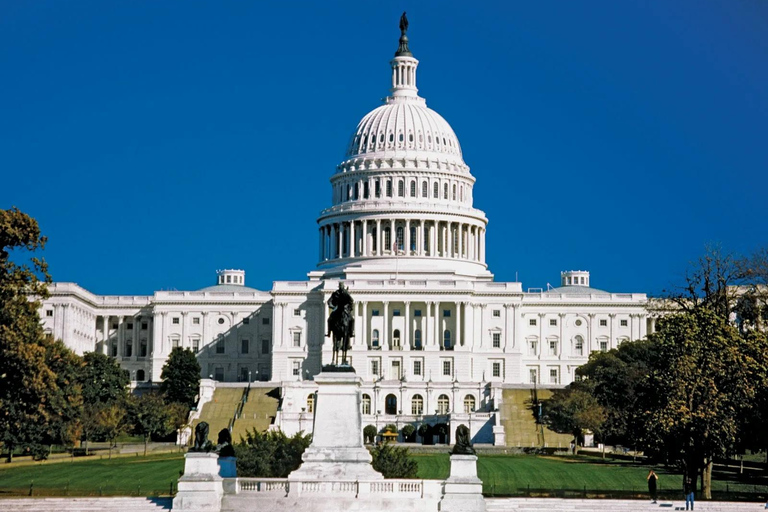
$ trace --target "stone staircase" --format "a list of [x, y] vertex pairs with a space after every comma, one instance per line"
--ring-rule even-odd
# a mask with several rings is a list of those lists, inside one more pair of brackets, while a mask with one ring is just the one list
[[111, 512], [161, 512], [171, 510], [172, 498], [113, 497], [93, 498], [24, 498], [0, 499], [0, 509], [4, 512]]
[[536, 424], [532, 409], [535, 392], [540, 400], [545, 400], [551, 397], [553, 391], [545, 389], [502, 389], [501, 422], [505, 429], [506, 447], [535, 448], [547, 447], [568, 449], [573, 436], [563, 434], [559, 434], [541, 425]]
[[244, 393], [244, 387], [217, 387], [210, 402], [205, 403], [202, 410], [199, 418], [192, 423], [192, 432], [198, 423], [205, 421], [209, 424], [209, 434], [208, 438], [215, 443], [219, 432], [223, 429], [228, 427], [236, 411]]
[[[486, 498], [485, 500], [488, 512], [598, 512], [632, 512], [636, 511], [649, 512], [660, 512], [680, 510], [685, 510], [685, 504], [681, 494], [681, 499], [674, 501], [660, 501], [656, 504], [652, 504], [650, 500], [573, 499], [543, 498]], [[695, 511], [712, 512], [728, 512], [765, 511], [766, 503], [743, 502], [696, 501], [695, 506]]]
[[232, 436], [233, 442], [239, 442], [241, 437], [245, 438], [246, 434], [254, 429], [259, 432], [263, 432], [268, 429], [273, 419], [276, 415], [278, 406], [278, 400], [268, 395], [275, 389], [264, 387], [251, 387], [248, 394], [248, 399], [244, 405], [240, 416], [235, 422], [232, 432]]

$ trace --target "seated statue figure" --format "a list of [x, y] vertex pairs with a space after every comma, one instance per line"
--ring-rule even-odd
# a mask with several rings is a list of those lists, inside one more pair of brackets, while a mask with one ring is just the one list
[[194, 446], [191, 451], [205, 451], [208, 442], [209, 424], [203, 421], [197, 424], [195, 428]]
[[472, 447], [470, 439], [470, 432], [467, 426], [462, 424], [457, 427], [456, 432], [456, 439], [454, 447], [451, 453], [458, 455], [474, 455], [475, 451]]
[[232, 443], [232, 438], [229, 429], [223, 428], [218, 434], [217, 445], [217, 449], [220, 457], [231, 457], [235, 456], [235, 452]]

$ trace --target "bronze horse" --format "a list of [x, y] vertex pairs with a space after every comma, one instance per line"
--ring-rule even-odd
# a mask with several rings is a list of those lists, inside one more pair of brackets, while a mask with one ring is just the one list
[[334, 366], [339, 364], [339, 352], [341, 352], [341, 360], [340, 365], [347, 365], [347, 352], [350, 347], [350, 340], [354, 335], [354, 301], [343, 283], [340, 283], [338, 290], [334, 291], [327, 303], [332, 310], [327, 321], [327, 336], [333, 336], [333, 356], [332, 363]]

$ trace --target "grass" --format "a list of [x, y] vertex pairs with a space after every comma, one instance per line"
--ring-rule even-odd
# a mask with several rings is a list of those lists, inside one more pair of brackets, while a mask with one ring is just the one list
[[30, 486], [32, 482], [34, 495], [61, 496], [135, 495], [139, 496], [162, 495], [169, 493], [171, 484], [175, 487], [180, 473], [183, 469], [183, 455], [176, 453], [131, 458], [91, 460], [68, 463], [27, 465], [18, 467], [0, 467], [0, 496], [29, 495]]
[[[478, 461], [478, 476], [483, 482], [483, 492], [488, 495], [549, 495], [572, 496], [584, 495], [591, 496], [647, 496], [646, 476], [650, 467], [629, 462], [603, 461], [578, 457], [555, 457], [520, 455], [480, 455]], [[736, 499], [741, 495], [766, 493], [766, 479], [762, 476], [752, 480], [735, 478], [739, 475], [716, 472], [713, 482], [713, 494]], [[412, 455], [419, 463], [418, 478], [433, 479], [446, 479], [450, 474], [450, 460], [447, 454]], [[656, 466], [655, 471], [659, 474], [658, 489], [660, 496], [678, 497], [681, 493], [682, 475]]]

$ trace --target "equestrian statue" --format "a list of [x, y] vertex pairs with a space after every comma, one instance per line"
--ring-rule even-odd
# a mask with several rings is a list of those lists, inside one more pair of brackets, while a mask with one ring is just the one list
[[[354, 301], [343, 283], [339, 283], [339, 288], [332, 294], [327, 303], [331, 310], [327, 322], [327, 336], [333, 336], [333, 353], [332, 366], [340, 365], [347, 366], [347, 352], [350, 347], [350, 340], [354, 335]], [[341, 360], [339, 364], [339, 352], [341, 352]]]

